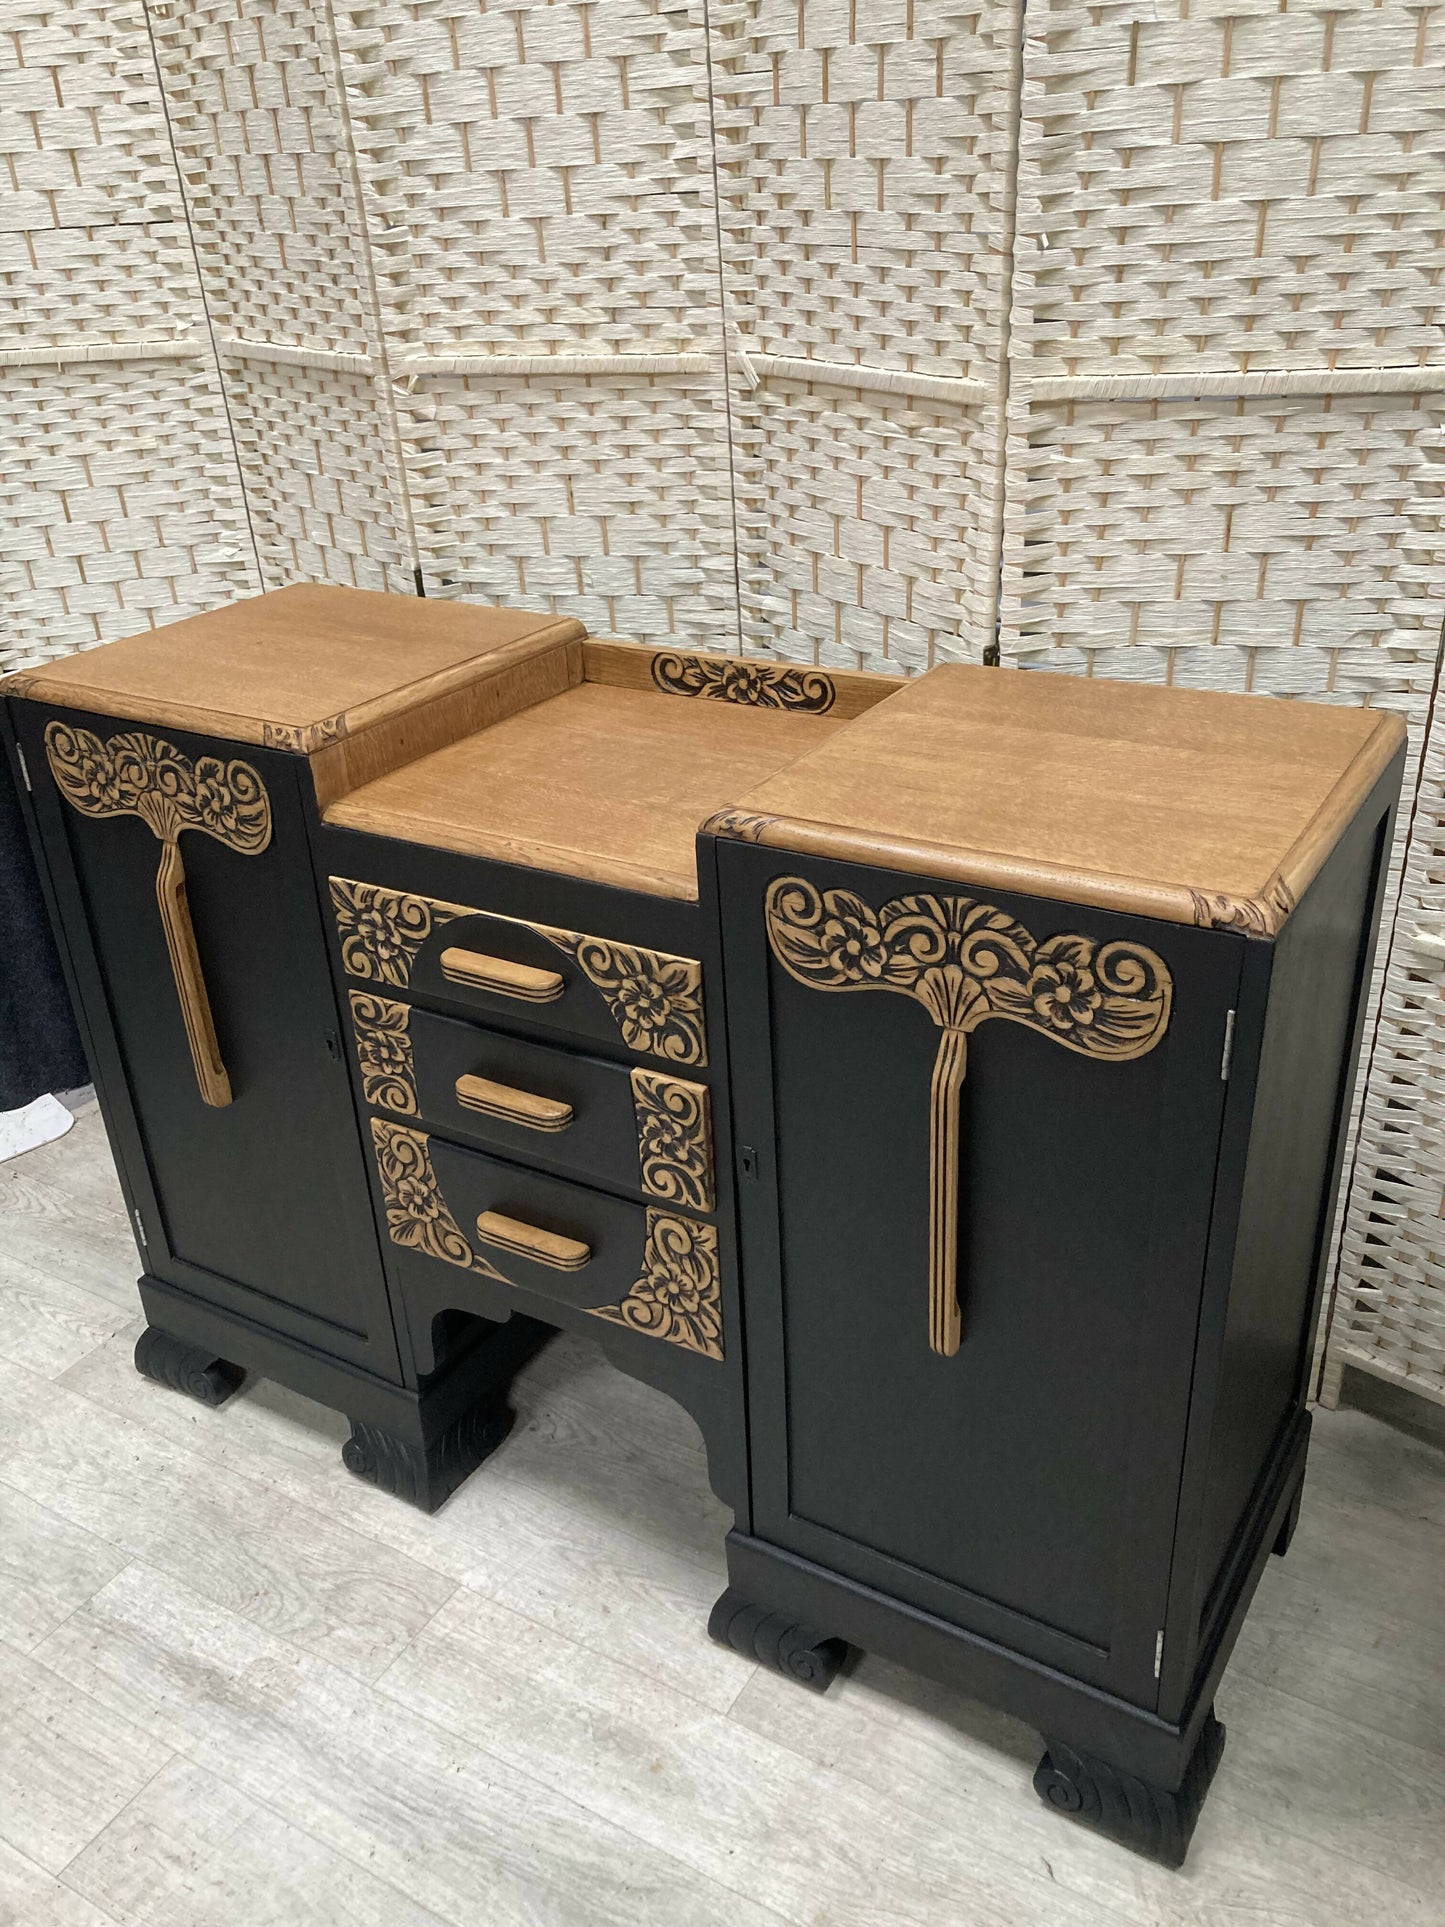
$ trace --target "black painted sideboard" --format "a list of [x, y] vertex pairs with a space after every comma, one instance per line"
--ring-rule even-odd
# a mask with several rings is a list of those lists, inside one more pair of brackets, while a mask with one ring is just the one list
[[1211, 1700], [1267, 1556], [1289, 1545], [1310, 1431], [1304, 1392], [1404, 742], [1385, 714], [954, 666], [911, 681], [600, 641], [554, 617], [299, 587], [9, 678], [6, 731], [143, 1262], [141, 1371], [215, 1405], [255, 1371], [345, 1412], [349, 1470], [432, 1510], [506, 1438], [510, 1378], [555, 1327], [578, 1331], [692, 1412], [735, 1525], [712, 1637], [822, 1690], [853, 1642], [978, 1694], [1042, 1730], [1041, 1797], [1125, 1843], [1178, 1865], [1224, 1743]]

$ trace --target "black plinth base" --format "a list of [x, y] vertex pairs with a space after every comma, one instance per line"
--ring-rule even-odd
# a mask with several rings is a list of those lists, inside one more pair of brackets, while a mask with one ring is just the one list
[[353, 1420], [351, 1436], [342, 1450], [342, 1462], [349, 1471], [430, 1514], [436, 1511], [468, 1476], [502, 1443], [512, 1428], [515, 1417], [504, 1395], [485, 1400], [462, 1415], [433, 1440], [410, 1439], [376, 1424]]
[[1208, 1789], [1224, 1749], [1225, 1730], [1210, 1710], [1180, 1787], [1173, 1792], [1060, 1742], [1046, 1739], [1046, 1750], [1034, 1776], [1034, 1787], [1045, 1804], [1171, 1869], [1182, 1865]]
[[137, 1341], [133, 1361], [138, 1372], [160, 1385], [181, 1392], [206, 1405], [219, 1406], [239, 1387], [245, 1375], [242, 1368], [202, 1348], [190, 1345], [153, 1326], [148, 1326]]
[[707, 1633], [717, 1643], [757, 1661], [816, 1692], [826, 1692], [847, 1654], [847, 1642], [824, 1635], [818, 1628], [802, 1624], [754, 1604], [730, 1588], [721, 1593], [711, 1612]]

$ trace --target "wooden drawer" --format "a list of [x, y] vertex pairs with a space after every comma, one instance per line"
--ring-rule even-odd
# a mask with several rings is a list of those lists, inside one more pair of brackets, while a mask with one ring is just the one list
[[421, 1118], [441, 1131], [516, 1160], [553, 1167], [571, 1175], [709, 1213], [715, 1208], [715, 1179], [708, 1088], [648, 1065], [627, 1066], [470, 1024], [372, 992], [353, 990], [348, 994], [353, 1036], [365, 1102], [396, 1116]]
[[369, 1119], [387, 1229], [404, 1286], [410, 1266], [429, 1260], [432, 1279], [453, 1267], [455, 1306], [469, 1309], [466, 1273], [520, 1289], [714, 1359], [723, 1358], [719, 1237], [716, 1226], [673, 1208], [640, 1204], [467, 1149], [390, 1119]]
[[553, 1030], [615, 1050], [681, 1067], [705, 1067], [708, 1061], [701, 965], [696, 960], [541, 921], [506, 916], [435, 897], [333, 874], [327, 884], [345, 975], [350, 982], [406, 998], [438, 1002], [485, 1018]]

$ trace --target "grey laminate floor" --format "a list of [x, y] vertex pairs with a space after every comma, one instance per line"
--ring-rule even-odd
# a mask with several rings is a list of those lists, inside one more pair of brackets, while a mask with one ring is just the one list
[[211, 1413], [135, 1375], [135, 1256], [95, 1114], [63, 1140], [0, 1168], [0, 1923], [42, 1927], [154, 1922], [155, 1927], [596, 1927], [763, 1927], [763, 1923], [1226, 1927], [1436, 1927], [1445, 1911], [1445, 1455], [1358, 1412], [1320, 1413], [1303, 1521], [1288, 1563], [1273, 1561], [1218, 1702], [1230, 1740], [1185, 1873], [1171, 1876], [1077, 1830], [1039, 1807], [1028, 1785], [1038, 1746], [1025, 1728], [871, 1659], [818, 1699], [707, 1643], [726, 1517], [707, 1490], [696, 1432], [670, 1403], [614, 1373], [584, 1344], [559, 1340], [526, 1374], [514, 1437], [433, 1521], [344, 1475], [341, 1419], [263, 1382]]

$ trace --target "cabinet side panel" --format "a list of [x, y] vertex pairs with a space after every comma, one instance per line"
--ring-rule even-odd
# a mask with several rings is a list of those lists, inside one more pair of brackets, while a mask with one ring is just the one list
[[1389, 819], [1373, 801], [1352, 826], [1292, 915], [1277, 946], [1271, 977], [1212, 1423], [1200, 1557], [1202, 1621], [1208, 1619], [1242, 1518], [1284, 1426], [1300, 1399], [1302, 1369], [1331, 1215], [1344, 1108], [1356, 1061], [1359, 1004], [1374, 938], [1372, 908]]

